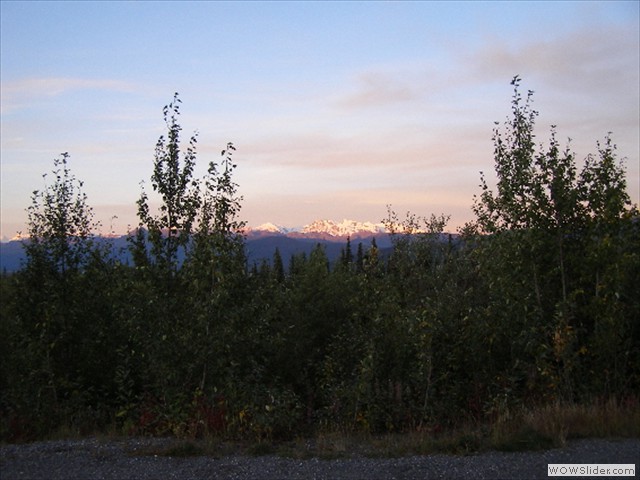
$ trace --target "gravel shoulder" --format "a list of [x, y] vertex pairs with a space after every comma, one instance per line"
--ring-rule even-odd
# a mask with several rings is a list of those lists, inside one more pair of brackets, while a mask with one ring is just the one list
[[21, 479], [74, 480], [99, 479], [129, 480], [166, 479], [347, 479], [440, 479], [444, 478], [477, 479], [547, 479], [547, 463], [632, 464], [638, 464], [640, 457], [640, 439], [607, 440], [601, 439], [588, 439], [568, 442], [565, 447], [546, 451], [509, 453], [492, 451], [466, 456], [442, 455], [415, 456], [398, 458], [369, 458], [357, 456], [332, 460], [284, 458], [272, 455], [256, 457], [233, 455], [217, 458], [213, 456], [200, 456], [179, 458], [144, 454], [150, 450], [170, 445], [171, 439], [129, 438], [119, 440], [91, 438], [80, 440], [65, 440], [0, 446], [0, 479], [5, 480]]

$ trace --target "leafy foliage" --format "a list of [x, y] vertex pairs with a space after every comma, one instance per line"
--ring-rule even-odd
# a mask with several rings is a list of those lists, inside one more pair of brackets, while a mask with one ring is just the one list
[[143, 190], [138, 203], [139, 227], [130, 239], [133, 266], [116, 263], [108, 248], [93, 241], [93, 214], [69, 168], [67, 154], [54, 161], [55, 184], [35, 194], [28, 210], [30, 240], [24, 243], [28, 258], [20, 273], [2, 277], [0, 399], [1, 437], [16, 440], [44, 436], [64, 425], [79, 430], [115, 426], [125, 433], [195, 437], [209, 435], [265, 441], [325, 430], [372, 432], [417, 432], [431, 434], [477, 422], [494, 422], [496, 435], [514, 413], [566, 402], [633, 404], [640, 386], [640, 222], [637, 208], [629, 203], [624, 169], [609, 135], [581, 165], [569, 147], [561, 148], [553, 126], [547, 144], [536, 144], [533, 93], [520, 94], [520, 78], [514, 77], [511, 117], [494, 129], [495, 190], [482, 173], [480, 193], [472, 207], [477, 218], [454, 235], [445, 233], [448, 215], [420, 217], [410, 213], [402, 220], [390, 207], [385, 222], [394, 246], [391, 252], [346, 241], [340, 260], [332, 266], [320, 244], [308, 255], [294, 255], [286, 271], [278, 249], [271, 261], [247, 269], [239, 188], [235, 181], [234, 145], [228, 142], [218, 162], [211, 160], [206, 177], [195, 179], [196, 134], [181, 151], [178, 95], [163, 111], [167, 132], [156, 144], [151, 185], [161, 207], [152, 213], [152, 198]]

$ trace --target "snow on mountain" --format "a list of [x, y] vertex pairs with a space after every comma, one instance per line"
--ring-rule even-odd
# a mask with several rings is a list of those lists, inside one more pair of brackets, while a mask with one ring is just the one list
[[280, 233], [287, 233], [288, 229], [284, 227], [276, 225], [272, 223], [268, 222], [261, 225], [251, 230], [263, 231], [261, 232]]
[[339, 223], [329, 220], [317, 220], [308, 225], [304, 226], [300, 233], [306, 234], [315, 233], [321, 233], [333, 236], [344, 236], [368, 233], [376, 234], [385, 232], [385, 228], [383, 224], [376, 224], [369, 222], [359, 222], [345, 219]]
[[344, 219], [342, 222], [335, 222], [331, 220], [317, 220], [299, 229], [280, 226], [272, 223], [266, 223], [256, 227], [247, 228], [247, 233], [253, 236], [274, 234], [293, 235], [297, 237], [304, 236], [315, 236], [319, 235], [333, 237], [360, 236], [367, 236], [379, 234], [385, 232], [385, 227], [382, 223], [362, 222]]
[[[304, 252], [308, 254], [317, 243], [324, 245], [329, 259], [333, 261], [339, 257], [340, 250], [346, 243], [346, 237], [350, 235], [352, 242], [362, 242], [366, 249], [371, 243], [371, 239], [375, 237], [379, 249], [390, 248], [392, 244], [389, 236], [385, 234], [384, 225], [367, 222], [359, 222], [351, 220], [344, 220], [338, 223], [330, 220], [318, 220], [300, 229], [286, 228], [272, 223], [268, 223], [245, 230], [247, 242], [246, 246], [249, 266], [264, 259], [271, 259], [277, 247], [284, 259], [288, 259], [294, 254]], [[18, 270], [25, 259], [25, 254], [23, 246], [19, 238], [9, 242], [0, 242], [0, 271], [14, 272]], [[111, 243], [113, 247], [113, 253], [123, 264], [133, 264], [128, 249], [127, 235], [111, 238], [103, 235], [97, 237], [97, 240]]]
[[296, 230], [290, 228], [274, 224], [269, 222], [263, 224], [256, 227], [249, 227], [245, 229], [245, 233], [250, 237], [258, 237], [274, 235], [286, 235]]

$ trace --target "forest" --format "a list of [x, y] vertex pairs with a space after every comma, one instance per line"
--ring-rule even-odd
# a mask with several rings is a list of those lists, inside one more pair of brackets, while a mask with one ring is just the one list
[[13, 442], [47, 438], [63, 429], [81, 434], [113, 430], [120, 434], [278, 441], [328, 431], [371, 433], [425, 432], [430, 435], [466, 424], [492, 425], [514, 412], [557, 405], [621, 405], [640, 411], [640, 214], [627, 193], [624, 161], [619, 159], [610, 133], [595, 145], [596, 153], [582, 160], [558, 140], [553, 126], [546, 142], [537, 143], [532, 92], [522, 93], [519, 77], [514, 77], [510, 117], [492, 130], [495, 179], [481, 173], [479, 193], [471, 200], [475, 219], [452, 235], [446, 234], [448, 215], [399, 215], [390, 208], [385, 223], [393, 240], [393, 253], [383, 256], [374, 245], [364, 250], [346, 243], [340, 260], [331, 264], [320, 245], [310, 254], [284, 259], [276, 249], [272, 261], [250, 266], [246, 260], [239, 188], [234, 179], [234, 144], [227, 144], [204, 178], [193, 177], [198, 148], [196, 134], [185, 142], [181, 136], [179, 95], [163, 110], [167, 131], [156, 143], [149, 192], [142, 188], [137, 205], [139, 224], [129, 237], [130, 263], [120, 263], [107, 244], [95, 241], [99, 228], [80, 181], [73, 174], [67, 152], [56, 159], [43, 189], [34, 192], [28, 214], [28, 240], [24, 241], [26, 260], [19, 271], [1, 276], [0, 345], [0, 440]]

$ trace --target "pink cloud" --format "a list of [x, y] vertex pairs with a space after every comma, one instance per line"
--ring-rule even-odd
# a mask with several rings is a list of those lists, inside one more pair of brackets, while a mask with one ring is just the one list
[[356, 92], [344, 96], [338, 102], [339, 107], [354, 108], [362, 108], [408, 102], [416, 99], [420, 97], [420, 92], [416, 89], [406, 83], [399, 80], [390, 75], [378, 72], [369, 71], [359, 74], [358, 79], [358, 84]]

